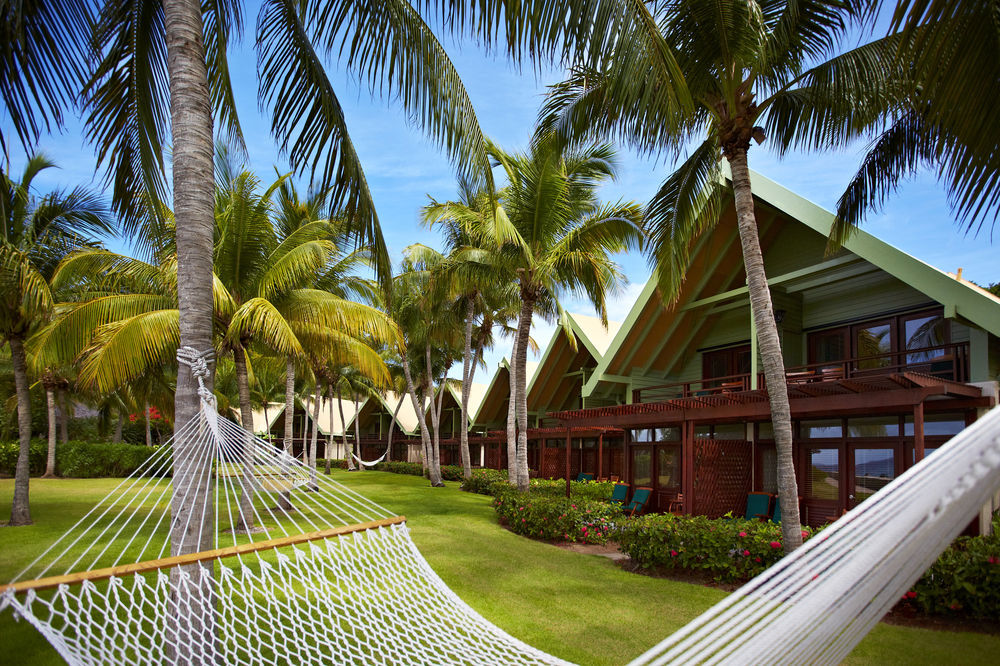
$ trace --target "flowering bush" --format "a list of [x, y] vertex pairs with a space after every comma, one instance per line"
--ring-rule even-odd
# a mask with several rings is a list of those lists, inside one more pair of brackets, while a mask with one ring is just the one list
[[485, 468], [473, 469], [471, 478], [463, 480], [461, 489], [468, 492], [486, 495], [493, 495], [498, 486], [508, 486], [507, 480], [508, 476], [507, 471]]
[[522, 493], [509, 486], [496, 491], [493, 502], [499, 521], [515, 533], [537, 539], [602, 544], [607, 542], [617, 522], [623, 519], [621, 506], [591, 500], [549, 496], [543, 493]]
[[[56, 474], [63, 477], [84, 478], [115, 477], [127, 476], [137, 470], [157, 448], [121, 443], [70, 441], [64, 443], [60, 442], [56, 449]], [[43, 440], [32, 440], [29, 449], [29, 467], [31, 475], [40, 475], [45, 471], [47, 456], [47, 442]], [[0, 474], [13, 476], [19, 451], [19, 442], [0, 442]]]
[[[781, 539], [781, 526], [773, 523], [740, 519], [712, 519], [702, 516], [675, 516], [671, 514], [649, 514], [622, 521], [612, 536], [619, 544], [622, 551], [641, 567], [699, 570], [708, 573], [721, 582], [746, 580], [757, 575], [784, 555]], [[803, 538], [811, 536], [812, 530], [807, 527], [803, 529]]]
[[924, 612], [932, 614], [961, 614], [979, 618], [1000, 620], [1000, 518], [994, 518], [994, 532], [992, 536], [970, 537], [960, 537], [947, 549], [904, 597], [904, 601], [908, 601]]

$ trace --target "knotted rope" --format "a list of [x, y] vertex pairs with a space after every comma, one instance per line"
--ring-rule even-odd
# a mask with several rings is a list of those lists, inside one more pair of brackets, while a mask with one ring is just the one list
[[192, 374], [198, 381], [198, 394], [203, 401], [214, 407], [217, 403], [213, 392], [206, 387], [205, 380], [209, 378], [211, 373], [211, 365], [215, 360], [214, 350], [199, 351], [191, 346], [179, 347], [176, 356], [178, 362], [189, 367]]

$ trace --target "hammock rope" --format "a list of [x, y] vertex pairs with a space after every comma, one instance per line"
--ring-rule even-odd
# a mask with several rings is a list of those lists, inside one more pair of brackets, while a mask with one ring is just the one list
[[[212, 356], [183, 348], [177, 355], [199, 380], [202, 405], [196, 418], [178, 428], [170, 445], [161, 447], [0, 591], [0, 607], [33, 624], [69, 664], [352, 664], [358, 663], [567, 664], [504, 633], [457, 597], [433, 571], [411, 541], [405, 519], [326, 476], [219, 415], [205, 383]], [[839, 663], [918, 578], [1000, 486], [1000, 410], [995, 409], [787, 557], [637, 659], [632, 664]], [[170, 556], [170, 535], [181, 529], [211, 547], [189, 555]], [[170, 515], [171, 498], [194, 509]], [[183, 447], [186, 459], [174, 462], [171, 451]], [[172, 478], [194, 479], [183, 487], [173, 487]], [[207, 524], [213, 532], [203, 535], [198, 526]]]

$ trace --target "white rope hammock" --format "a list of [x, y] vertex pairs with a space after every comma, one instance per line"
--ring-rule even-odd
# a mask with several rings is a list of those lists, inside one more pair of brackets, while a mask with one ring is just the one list
[[[69, 664], [508, 664], [564, 664], [562, 660], [534, 649], [493, 626], [450, 591], [424, 560], [410, 539], [405, 520], [218, 416], [208, 391], [203, 391], [201, 413], [175, 433], [173, 451], [185, 447], [191, 454], [175, 464], [165, 445], [0, 591], [0, 604], [35, 626]], [[818, 536], [633, 663], [838, 663], [917, 579], [1000, 484], [1000, 410], [992, 412]], [[171, 556], [169, 535], [181, 526], [207, 547], [195, 554]], [[204, 357], [183, 350], [179, 356], [199, 377], [208, 372]], [[171, 477], [185, 480], [185, 487], [174, 488]], [[164, 510], [173, 496], [173, 506], [189, 510]]]

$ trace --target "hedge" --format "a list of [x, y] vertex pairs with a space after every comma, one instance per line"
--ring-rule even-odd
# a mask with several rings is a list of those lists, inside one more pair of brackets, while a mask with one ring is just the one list
[[[63, 477], [82, 478], [115, 477], [128, 476], [137, 470], [158, 448], [132, 444], [71, 441], [56, 445], [56, 474]], [[46, 440], [31, 440], [29, 451], [29, 465], [30, 473], [35, 476], [43, 474], [46, 468], [48, 445]], [[14, 476], [20, 445], [15, 441], [0, 442], [0, 474]]]
[[[711, 519], [704, 516], [677, 516], [670, 514], [650, 514], [624, 520], [618, 525], [613, 537], [619, 544], [620, 550], [631, 558], [641, 568], [685, 569], [705, 572], [720, 582], [746, 580], [755, 576], [777, 561], [785, 554], [781, 541], [781, 526], [770, 522], [750, 521], [740, 518], [724, 519]], [[808, 538], [813, 533], [809, 527], [803, 527], [803, 537]]]
[[600, 501], [551, 496], [543, 492], [524, 493], [511, 486], [496, 490], [493, 504], [500, 523], [507, 526], [512, 532], [536, 539], [602, 544], [607, 542], [614, 529], [616, 523], [622, 519], [622, 510], [620, 506]]

